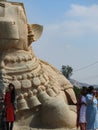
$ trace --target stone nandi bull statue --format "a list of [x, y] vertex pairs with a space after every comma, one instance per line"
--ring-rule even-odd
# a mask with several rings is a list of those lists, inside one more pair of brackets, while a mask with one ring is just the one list
[[17, 126], [22, 125], [20, 126], [25, 125], [29, 127], [35, 127], [37, 126], [55, 128], [61, 127], [65, 127], [72, 128], [76, 126], [76, 113], [73, 108], [73, 107], [76, 102], [76, 100], [72, 85], [70, 83], [59, 71], [49, 64], [37, 58], [34, 54], [31, 45], [31, 43], [35, 41], [41, 36], [43, 28], [42, 26], [35, 24], [28, 24], [27, 21], [25, 12], [24, 7], [22, 3], [12, 2], [1, 0], [0, 3], [0, 80], [1, 78], [0, 84], [1, 92], [3, 92], [6, 88], [9, 83], [13, 83], [15, 86], [17, 94], [17, 103], [16, 124]]

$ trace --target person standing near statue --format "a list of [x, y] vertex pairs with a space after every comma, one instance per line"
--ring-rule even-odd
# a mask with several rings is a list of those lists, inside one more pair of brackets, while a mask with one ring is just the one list
[[80, 127], [80, 130], [86, 130], [86, 105], [87, 107], [86, 101], [87, 87], [85, 86], [83, 86], [81, 90], [80, 96], [79, 97], [77, 101], [77, 128]]
[[14, 110], [15, 112], [15, 105], [14, 107], [15, 101], [15, 96], [16, 96], [15, 92], [15, 88], [13, 84], [11, 83], [10, 83], [7, 90], [6, 91], [4, 100], [5, 104], [5, 108], [6, 118], [6, 126], [7, 130], [12, 130], [13, 128], [13, 124], [15, 120], [15, 115]]
[[82, 87], [80, 99], [80, 104], [79, 117], [79, 122], [80, 130], [86, 130], [86, 110], [87, 106], [86, 101], [87, 87]]
[[87, 93], [86, 99], [87, 107], [86, 112], [87, 126], [86, 130], [94, 130], [98, 129], [98, 122], [96, 121], [97, 115], [97, 107], [98, 101], [97, 103], [96, 93], [93, 86], [89, 86], [88, 91], [88, 95]]

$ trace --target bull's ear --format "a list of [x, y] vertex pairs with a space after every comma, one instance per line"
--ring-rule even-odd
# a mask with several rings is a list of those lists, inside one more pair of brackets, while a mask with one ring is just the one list
[[33, 42], [40, 38], [41, 35], [43, 31], [43, 26], [42, 25], [34, 24], [28, 24], [28, 43], [29, 45]]

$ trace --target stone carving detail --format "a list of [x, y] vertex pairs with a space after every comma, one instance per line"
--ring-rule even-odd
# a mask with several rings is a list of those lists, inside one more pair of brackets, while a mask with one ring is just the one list
[[[32, 127], [36, 125], [38, 126], [39, 125], [52, 128], [61, 127], [67, 127], [72, 128], [76, 126], [76, 114], [71, 108], [70, 110], [70, 105], [74, 105], [76, 102], [75, 94], [74, 94], [72, 85], [70, 83], [60, 72], [51, 65], [43, 61], [36, 57], [32, 49], [31, 44], [31, 43], [35, 41], [41, 36], [43, 29], [44, 28], [40, 25], [34, 24], [28, 24], [23, 4], [21, 3], [13, 2], [9, 2], [1, 0], [0, 3], [0, 16], [1, 14], [0, 21], [0, 78], [4, 87], [4, 91], [6, 89], [7, 85], [11, 82], [15, 85], [17, 94], [17, 118], [16, 123], [18, 126], [18, 123], [22, 125], [24, 121], [27, 122], [26, 126]], [[38, 120], [36, 121], [33, 120], [36, 115], [36, 111], [38, 115], [37, 114], [36, 120], [38, 116]], [[3, 87], [1, 86], [0, 86], [1, 89]]]

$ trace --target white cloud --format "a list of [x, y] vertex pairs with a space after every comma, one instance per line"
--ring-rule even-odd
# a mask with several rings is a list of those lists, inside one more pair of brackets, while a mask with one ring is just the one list
[[[94, 61], [98, 60], [97, 55], [98, 57], [98, 50], [97, 52], [98, 46], [98, 5], [86, 6], [81, 5], [77, 5], [73, 4], [75, 5], [71, 5], [71, 7], [65, 14], [65, 18], [62, 20], [54, 24], [49, 24], [45, 26], [44, 25], [44, 30], [39, 46], [37, 43], [38, 50], [35, 50], [36, 48], [34, 50], [40, 58], [41, 58], [47, 61], [51, 64], [60, 69], [60, 67], [62, 64], [69, 65], [76, 69], [81, 68], [81, 67], [89, 64], [94, 62]], [[73, 75], [74, 79], [79, 80], [83, 78], [86, 78], [90, 75], [96, 75], [96, 72], [92, 70], [93, 71], [87, 71], [85, 75], [81, 72], [82, 73], [76, 73]], [[92, 83], [94, 81], [93, 79]], [[98, 81], [95, 82], [98, 83]]]
[[[79, 5], [72, 4], [70, 9], [66, 12], [65, 19], [63, 21], [55, 23], [56, 24], [49, 24], [45, 26], [44, 27], [44, 31], [42, 37], [41, 36], [42, 40], [39, 42], [43, 42], [42, 43], [40, 46], [41, 48], [45, 47], [45, 49], [47, 48], [51, 50], [51, 47], [56, 49], [61, 47], [65, 47], [63, 49], [67, 50], [68, 48], [69, 52], [71, 50], [67, 47], [68, 45], [74, 48], [74, 49], [79, 47], [81, 43], [86, 47], [86, 44], [90, 43], [88, 44], [92, 46], [91, 40], [95, 42], [92, 44], [96, 44], [98, 41], [96, 41], [94, 40], [96, 39], [98, 40], [98, 12], [98, 5], [87, 6]], [[42, 45], [43, 44], [43, 47]]]
[[88, 33], [89, 34], [91, 35], [95, 33], [98, 33], [98, 5], [93, 5], [88, 7], [79, 5], [76, 5], [72, 4], [70, 10], [68, 10], [65, 14], [65, 20], [60, 23], [56, 23], [51, 25], [48, 25], [47, 29], [46, 27], [46, 31], [48, 31], [48, 36], [50, 31], [50, 34], [53, 38], [53, 36], [58, 37], [65, 37], [65, 39], [70, 37], [79, 37]]
[[[71, 7], [71, 9], [65, 14], [73, 17], [78, 17], [76, 16], [81, 17], [90, 18], [90, 20], [92, 16], [94, 18], [95, 17], [96, 19], [96, 15], [98, 17], [98, 12], [97, 14], [98, 10], [98, 5], [92, 5], [87, 7], [87, 6], [78, 5], [72, 4]], [[98, 19], [98, 18], [97, 18], [97, 19]]]
[[86, 29], [89, 31], [93, 31], [94, 33], [94, 31], [98, 33], [98, 5], [93, 5], [88, 7], [79, 5], [71, 5], [71, 9], [67, 12], [66, 13], [65, 17], [66, 16], [72, 19], [73, 19], [77, 22], [80, 23], [79, 29], [83, 30], [87, 32]]

